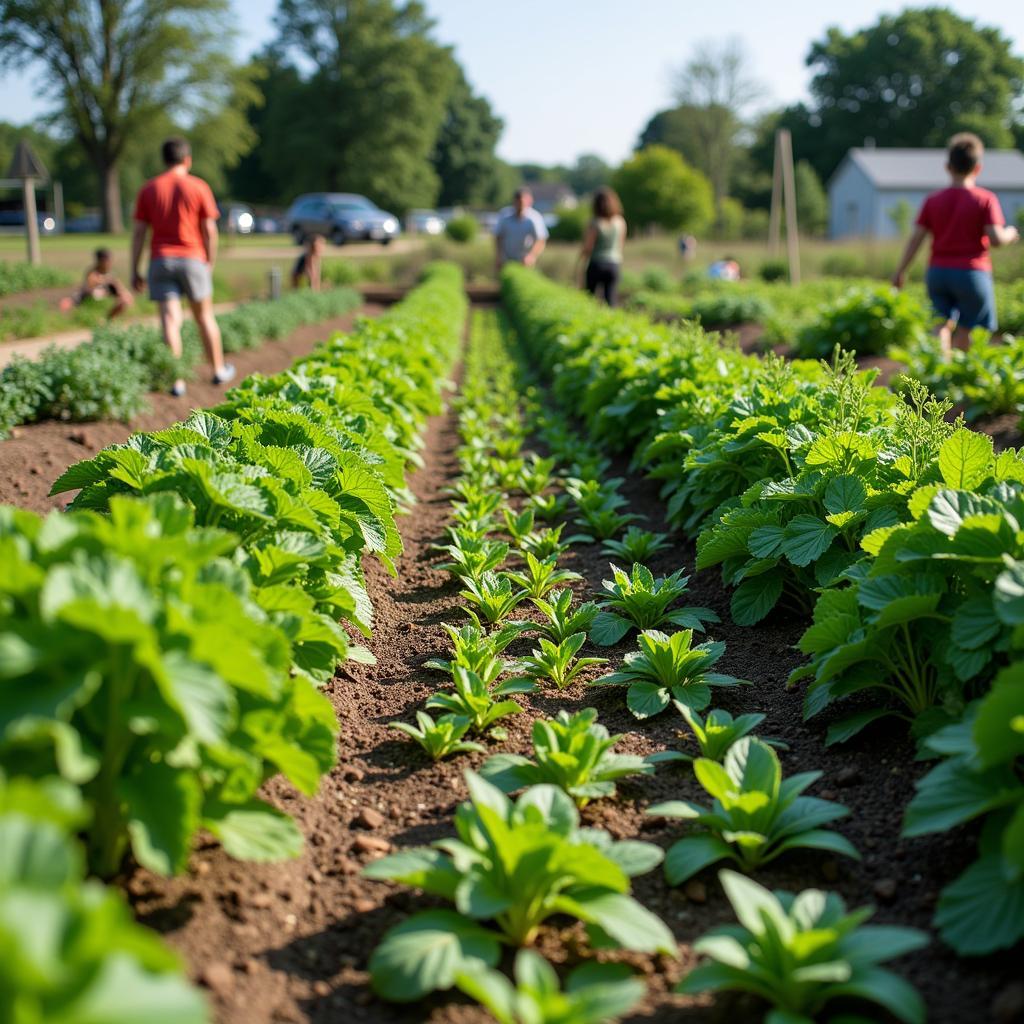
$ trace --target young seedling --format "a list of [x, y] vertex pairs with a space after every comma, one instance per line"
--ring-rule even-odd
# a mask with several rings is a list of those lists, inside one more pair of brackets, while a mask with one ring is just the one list
[[[739, 873], [722, 869], [718, 877], [739, 923], [717, 929], [695, 942], [695, 952], [710, 957], [713, 962], [695, 968], [676, 989], [687, 996], [719, 991], [750, 992], [775, 1007], [764, 1020], [778, 1024], [809, 1024], [824, 1019], [831, 1001], [873, 1003], [906, 1024], [925, 1024], [925, 1003], [917, 991], [899, 976], [880, 966], [883, 962], [928, 946], [928, 937], [919, 930], [890, 925], [874, 926], [863, 924], [872, 914], [871, 907], [849, 912], [840, 896], [811, 888], [796, 895], [783, 891], [772, 892]], [[877, 1020], [873, 1012], [863, 1012], [846, 1020]]]
[[560, 524], [556, 527], [536, 529], [523, 536], [519, 543], [520, 550], [524, 553], [529, 553], [540, 559], [560, 556], [576, 543], [590, 543], [592, 539], [587, 535], [575, 534], [562, 541], [561, 536], [565, 524]]
[[514, 969], [515, 985], [502, 974], [488, 968], [479, 968], [456, 975], [455, 987], [484, 1006], [499, 1024], [606, 1024], [625, 1015], [643, 998], [645, 987], [626, 964], [591, 962], [576, 968], [568, 974], [564, 991], [554, 970], [542, 956], [530, 950], [520, 950], [516, 957]]
[[668, 547], [667, 535], [662, 533], [656, 533], [631, 525], [625, 532], [620, 540], [606, 540], [603, 545], [603, 550], [608, 554], [619, 557], [631, 563], [647, 561], [652, 555]]
[[418, 711], [416, 716], [418, 727], [405, 722], [395, 721], [388, 723], [389, 727], [404, 733], [416, 741], [435, 762], [453, 754], [467, 752], [480, 752], [485, 749], [480, 743], [462, 740], [472, 724], [469, 718], [461, 715], [447, 714], [435, 720], [423, 711]]
[[514, 754], [498, 754], [488, 760], [481, 771], [482, 775], [505, 792], [510, 793], [527, 786], [546, 783], [557, 786], [572, 797], [581, 809], [592, 799], [615, 796], [615, 780], [631, 775], [653, 773], [654, 767], [639, 756], [614, 754], [612, 750], [622, 735], [610, 736], [606, 728], [596, 722], [598, 712], [593, 708], [586, 708], [574, 714], [562, 710], [554, 720], [537, 720], [532, 729], [533, 759]]
[[556, 644], [543, 637], [539, 639], [540, 649], [534, 649], [530, 655], [518, 661], [517, 668], [531, 678], [553, 682], [558, 689], [563, 689], [571, 685], [583, 670], [591, 666], [607, 663], [605, 658], [582, 658], [574, 661], [575, 656], [586, 640], [585, 633], [575, 633]]
[[672, 605], [688, 591], [688, 578], [679, 570], [667, 577], [655, 578], [647, 567], [634, 562], [630, 575], [611, 564], [613, 579], [602, 581], [602, 587], [608, 596], [600, 603], [601, 611], [596, 618], [591, 635], [592, 641], [603, 646], [612, 645], [620, 641], [632, 627], [646, 630], [669, 624], [704, 632], [704, 622], [718, 622], [719, 618], [712, 610], [700, 607], [691, 607], [669, 611]]
[[694, 775], [714, 801], [709, 809], [689, 801], [670, 801], [649, 807], [649, 815], [689, 820], [701, 827], [699, 832], [676, 841], [666, 854], [665, 873], [670, 885], [680, 885], [702, 869], [723, 859], [733, 860], [747, 873], [794, 848], [816, 849], [859, 859], [859, 853], [844, 836], [821, 827], [849, 814], [848, 808], [822, 799], [800, 795], [823, 774], [818, 771], [804, 772], [784, 780], [778, 758], [770, 746], [750, 735], [732, 744], [722, 764], [702, 757], [694, 761]]
[[693, 630], [686, 629], [669, 635], [656, 630], [646, 630], [638, 636], [638, 650], [627, 654], [621, 669], [594, 680], [591, 685], [627, 687], [627, 705], [636, 718], [645, 719], [662, 712], [674, 700], [698, 710], [706, 709], [711, 699], [711, 686], [739, 686], [741, 681], [732, 676], [710, 671], [725, 652], [725, 642], [707, 641], [692, 647]]
[[522, 541], [534, 528], [534, 511], [528, 507], [518, 514], [508, 508], [503, 509], [503, 515], [506, 531], [518, 548]]
[[578, 573], [567, 570], [558, 569], [557, 560], [554, 556], [541, 560], [530, 553], [525, 553], [526, 565], [524, 571], [509, 571], [502, 574], [516, 586], [520, 588], [531, 598], [543, 598], [552, 590], [562, 584], [583, 578]]
[[477, 540], [466, 539], [460, 544], [453, 544], [445, 546], [441, 549], [448, 554], [450, 561], [437, 564], [435, 568], [449, 572], [459, 578], [477, 580], [486, 572], [499, 569], [508, 558], [509, 547], [507, 543], [484, 538]]
[[574, 633], [589, 633], [599, 610], [596, 603], [587, 602], [572, 610], [573, 594], [570, 589], [552, 591], [547, 599], [535, 598], [531, 601], [545, 616], [547, 621], [543, 623], [529, 623], [529, 628], [537, 630], [540, 634], [555, 643], [560, 643]]
[[556, 463], [555, 458], [542, 458], [532, 452], [528, 462], [521, 471], [517, 482], [520, 490], [528, 496], [532, 497], [543, 493], [552, 484], [552, 476]]
[[491, 459], [490, 466], [501, 486], [510, 491], [516, 490], [525, 468], [525, 460], [521, 458], [507, 458], [495, 457]]
[[[680, 737], [691, 735], [697, 744], [700, 756], [721, 763], [732, 744], [750, 733], [766, 718], [763, 714], [754, 713], [741, 715], [734, 719], [728, 711], [715, 709], [708, 712], [703, 722], [698, 713], [686, 704], [674, 700], [675, 706], [690, 727], [690, 733], [679, 733]], [[691, 762], [695, 759], [692, 754], [677, 750], [666, 750], [648, 755], [646, 760], [653, 764], [682, 761]], [[772, 738], [762, 737], [763, 741], [778, 749], [788, 749], [787, 744]]]
[[445, 623], [443, 627], [451, 640], [453, 649], [450, 661], [439, 659], [431, 659], [425, 663], [425, 667], [451, 673], [456, 665], [461, 666], [486, 677], [492, 670], [491, 665], [496, 662], [502, 671], [507, 667], [498, 656], [521, 634], [526, 624], [510, 623], [488, 634], [477, 621], [458, 627]]
[[578, 811], [570, 797], [554, 786], [532, 786], [513, 803], [504, 793], [472, 772], [465, 773], [470, 799], [455, 812], [456, 836], [440, 840], [433, 848], [410, 848], [371, 862], [362, 872], [366, 878], [403, 883], [456, 904], [458, 910], [433, 909], [420, 912], [388, 932], [370, 959], [371, 982], [376, 992], [394, 1001], [412, 1002], [435, 990], [451, 988], [460, 974], [497, 966], [503, 946], [522, 947], [532, 944], [547, 919], [561, 914], [585, 921], [592, 944], [677, 956], [677, 942], [663, 922], [630, 896], [630, 878], [649, 871], [661, 861], [661, 850], [651, 844], [637, 841], [617, 842], [600, 829], [580, 829]]
[[460, 596], [477, 611], [484, 620], [492, 624], [501, 622], [524, 600], [529, 596], [527, 591], [522, 589], [515, 590], [511, 581], [507, 575], [487, 571], [477, 580], [465, 579], [465, 590], [460, 591]]
[[[495, 682], [489, 683], [478, 674], [457, 665], [452, 672], [454, 688], [453, 692], [433, 694], [426, 702], [426, 708], [437, 708], [469, 719], [471, 732], [481, 734], [491, 730], [495, 723], [504, 717], [522, 712], [522, 706], [514, 700], [506, 699], [509, 695], [533, 692], [538, 685], [530, 679], [512, 678], [500, 683]], [[494, 731], [495, 738], [502, 738], [502, 733]]]
[[570, 502], [568, 497], [564, 494], [552, 494], [550, 495], [534, 495], [528, 500], [526, 507], [534, 511], [536, 517], [545, 522], [551, 522], [563, 515], [567, 512]]

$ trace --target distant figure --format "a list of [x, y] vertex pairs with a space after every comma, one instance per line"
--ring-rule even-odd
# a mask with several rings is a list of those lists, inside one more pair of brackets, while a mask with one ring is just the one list
[[[164, 340], [176, 357], [181, 357], [182, 295], [188, 300], [213, 371], [213, 383], [224, 384], [235, 378], [235, 367], [224, 362], [220, 329], [213, 312], [212, 295], [212, 271], [217, 252], [219, 211], [209, 185], [200, 178], [190, 175], [192, 160], [189, 144], [182, 138], [171, 138], [163, 143], [161, 152], [167, 170], [145, 184], [136, 198], [131, 257], [134, 290], [141, 292], [145, 283], [139, 271], [141, 257], [148, 230], [152, 230], [148, 279], [150, 297], [159, 307]], [[172, 394], [180, 396], [186, 393], [186, 382], [180, 378], [172, 386]]]
[[951, 186], [929, 195], [924, 202], [892, 283], [898, 289], [903, 287], [907, 271], [928, 234], [932, 235], [932, 249], [926, 276], [926, 285], [933, 308], [942, 321], [937, 330], [944, 357], [949, 361], [953, 347], [968, 349], [971, 329], [979, 326], [995, 332], [997, 324], [990, 246], [1010, 245], [1019, 239], [1017, 227], [1007, 226], [997, 196], [975, 184], [982, 169], [983, 143], [976, 134], [964, 132], [950, 139], [946, 168], [951, 178]]
[[593, 295], [602, 297], [609, 306], [615, 306], [617, 302], [617, 291], [621, 272], [627, 227], [619, 197], [611, 187], [601, 187], [595, 192], [593, 200], [593, 218], [586, 229], [580, 255], [580, 262], [585, 265], [585, 288]]
[[65, 312], [87, 300], [101, 301], [111, 297], [115, 300], [107, 314], [107, 319], [111, 320], [120, 315], [133, 304], [134, 298], [130, 290], [112, 274], [112, 256], [107, 248], [98, 248], [94, 254], [94, 264], [86, 271], [81, 285], [74, 296], [61, 300], [60, 307]]
[[306, 237], [303, 253], [297, 259], [292, 272], [292, 287], [297, 290], [305, 280], [310, 289], [319, 292], [321, 285], [321, 276], [322, 256], [325, 245], [324, 235], [313, 234]]
[[506, 262], [517, 262], [529, 267], [534, 265], [544, 249], [549, 233], [541, 215], [532, 208], [533, 198], [530, 189], [524, 186], [517, 189], [514, 195], [513, 209], [500, 217], [495, 228], [496, 258], [496, 268], [499, 272]]
[[708, 276], [713, 279], [725, 281], [736, 282], [741, 279], [741, 275], [739, 263], [735, 259], [730, 256], [726, 257], [711, 264], [708, 269]]
[[697, 240], [691, 233], [680, 237], [678, 244], [680, 253], [685, 262], [693, 262], [696, 256], [697, 248]]

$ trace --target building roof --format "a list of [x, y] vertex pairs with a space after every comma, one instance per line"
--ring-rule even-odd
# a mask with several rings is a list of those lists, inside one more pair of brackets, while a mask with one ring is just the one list
[[[878, 189], [938, 189], [948, 184], [948, 175], [945, 169], [947, 150], [938, 148], [851, 148], [841, 166], [849, 159], [859, 167]], [[986, 150], [979, 185], [991, 189], [1024, 189], [1024, 154], [1016, 150]]]

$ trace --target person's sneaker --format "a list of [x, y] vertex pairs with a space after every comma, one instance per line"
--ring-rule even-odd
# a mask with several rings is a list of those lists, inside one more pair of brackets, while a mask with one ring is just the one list
[[215, 372], [213, 379], [213, 383], [218, 384], [224, 384], [233, 380], [236, 375], [236, 368], [231, 364], [225, 364], [219, 371]]
[[175, 397], [181, 397], [185, 395], [187, 391], [186, 381], [179, 379], [173, 383], [171, 390], [171, 395]]

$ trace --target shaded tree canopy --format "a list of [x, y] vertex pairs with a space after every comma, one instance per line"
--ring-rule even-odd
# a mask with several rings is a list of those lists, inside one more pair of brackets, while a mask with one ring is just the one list
[[[123, 0], [117, 4], [99, 0], [65, 0], [60, 4], [39, 0], [0, 0], [0, 69], [37, 69], [46, 91], [55, 103], [54, 122], [83, 150], [98, 183], [105, 228], [116, 231], [122, 229], [121, 168], [127, 158], [157, 144], [170, 123], [183, 129], [220, 119], [209, 141], [231, 161], [247, 149], [255, 139], [241, 112], [249, 84], [231, 61], [227, 0]], [[221, 111], [237, 97], [233, 112]]]
[[703, 174], [689, 166], [677, 152], [664, 146], [653, 145], [645, 148], [625, 162], [614, 174], [612, 184], [621, 197], [627, 220], [638, 228], [660, 227], [667, 230], [698, 231], [706, 227], [713, 217], [714, 204], [711, 186]]
[[992, 147], [1014, 145], [1014, 131], [1020, 131], [1017, 105], [1024, 87], [1024, 61], [1012, 53], [1012, 42], [996, 28], [984, 27], [945, 8], [931, 7], [880, 18], [876, 24], [848, 35], [834, 27], [812, 46], [806, 61], [814, 73], [810, 88], [812, 103], [795, 105], [782, 112], [779, 124], [792, 130], [796, 156], [808, 159], [823, 181], [830, 177], [849, 148], [862, 145], [870, 137], [878, 146], [942, 147], [955, 131], [974, 130]]

